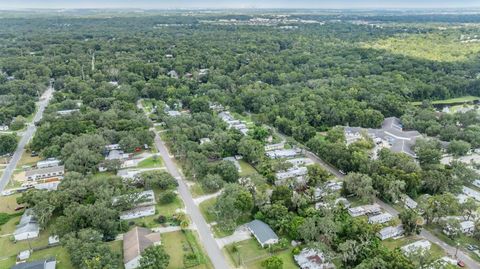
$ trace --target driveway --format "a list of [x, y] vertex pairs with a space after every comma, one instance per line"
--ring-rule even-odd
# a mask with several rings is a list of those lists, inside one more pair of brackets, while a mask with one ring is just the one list
[[227, 245], [249, 239], [252, 237], [250, 231], [243, 225], [238, 228], [235, 231], [232, 235], [225, 237], [216, 239], [217, 243], [219, 246], [221, 248]]

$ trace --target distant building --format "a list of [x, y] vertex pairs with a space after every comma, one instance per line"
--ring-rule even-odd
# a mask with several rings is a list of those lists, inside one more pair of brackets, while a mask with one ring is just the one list
[[141, 174], [143, 172], [140, 170], [120, 170], [117, 172], [117, 176], [120, 176], [123, 180], [128, 179], [132, 180], [137, 178], [137, 175]]
[[402, 201], [403, 201], [406, 208], [412, 209], [416, 209], [416, 208], [418, 205], [419, 204], [407, 195], [403, 195], [402, 197]]
[[308, 173], [308, 169], [305, 167], [294, 167], [284, 172], [278, 172], [274, 175], [276, 179], [281, 181], [290, 178], [292, 178], [306, 175]]
[[176, 117], [181, 116], [181, 112], [174, 110], [170, 110], [166, 111], [166, 114], [171, 117]]
[[110, 150], [108, 154], [105, 158], [105, 160], [125, 160], [130, 158], [130, 154], [126, 153], [123, 152], [125, 151], [119, 150]]
[[136, 207], [132, 209], [124, 211], [120, 214], [120, 219], [123, 220], [127, 220], [156, 215], [155, 214], [155, 207], [156, 206], [152, 205], [150, 206], [146, 206]]
[[380, 214], [381, 212], [381, 207], [377, 204], [370, 204], [372, 205], [367, 205], [359, 206], [351, 208], [348, 209], [349, 214], [353, 217], [356, 217], [366, 215], [373, 215]]
[[401, 247], [401, 251], [406, 255], [410, 255], [409, 254], [421, 249], [429, 251], [431, 247], [431, 243], [427, 240], [420, 240], [413, 243]]
[[264, 146], [265, 151], [278, 150], [284, 149], [285, 143], [283, 142], [275, 144], [268, 144]]
[[111, 145], [106, 145], [105, 148], [107, 151], [117, 150], [120, 150], [121, 148], [120, 144], [109, 144]]
[[327, 262], [326, 262], [324, 254], [318, 250], [311, 249], [309, 248], [305, 248], [298, 254], [293, 256], [296, 262], [301, 269], [331, 269], [335, 268], [335, 265], [331, 263]]
[[77, 109], [70, 109], [68, 110], [61, 110], [57, 111], [57, 115], [58, 114], [62, 116], [70, 115], [76, 112], [78, 112], [81, 110]]
[[167, 73], [167, 74], [170, 78], [177, 79], [179, 78], [178, 73], [174, 70], [172, 70]]
[[275, 232], [271, 229], [269, 225], [268, 225], [262, 221], [258, 220], [254, 220], [247, 224], [247, 227], [257, 240], [263, 248], [264, 247], [278, 243], [278, 237]]
[[43, 260], [39, 260], [31, 262], [19, 263], [12, 267], [12, 269], [55, 269], [56, 267], [56, 262], [55, 258], [51, 258], [49, 259]]
[[65, 171], [64, 170], [64, 166], [57, 166], [53, 167], [50, 167], [38, 169], [30, 170], [26, 171], [25, 175], [27, 179], [27, 180], [32, 181], [41, 180], [39, 179], [58, 178], [63, 177]]
[[390, 213], [386, 212], [384, 213], [383, 213], [376, 215], [369, 216], [368, 221], [371, 224], [382, 224], [392, 220], [393, 218], [393, 217]]
[[2, 124], [1, 126], [0, 124], [0, 131], [8, 131], [9, 130], [9, 126], [7, 125]]
[[139, 267], [140, 263], [141, 255], [145, 249], [151, 246], [160, 245], [161, 243], [161, 238], [160, 233], [155, 233], [148, 229], [139, 227], [134, 227], [133, 229], [123, 235], [123, 249], [124, 263], [125, 269], [133, 269]]
[[[461, 222], [460, 223], [460, 230], [462, 234], [468, 235], [472, 235], [475, 230], [475, 223], [472, 221], [463, 221]], [[447, 226], [443, 231], [443, 232], [448, 235], [451, 233], [451, 229], [453, 228]]]
[[198, 74], [199, 76], [200, 77], [205, 76], [209, 74], [209, 69], [205, 68], [206, 69], [200, 69]]
[[310, 165], [314, 163], [311, 159], [307, 158], [295, 158], [293, 159], [289, 159], [285, 161], [289, 163], [290, 163], [295, 166], [306, 166]]
[[404, 233], [403, 225], [399, 225], [397, 226], [389, 226], [382, 229], [377, 233], [377, 235], [381, 240], [385, 240], [390, 238], [402, 236]]
[[298, 156], [300, 152], [298, 150], [294, 149], [282, 149], [280, 150], [267, 151], [266, 154], [270, 159], [291, 158]]
[[16, 227], [15, 231], [14, 232], [14, 237], [16, 241], [19, 241], [38, 237], [39, 236], [40, 228], [36, 218], [33, 213], [32, 209], [27, 209], [22, 216], [19, 223]]
[[391, 151], [399, 153], [404, 153], [412, 157], [416, 158], [416, 155], [412, 148], [415, 143], [417, 138], [421, 137], [421, 134], [417, 131], [404, 131], [400, 119], [395, 117], [385, 118], [381, 129], [367, 129], [359, 127], [345, 127], [344, 130], [347, 144], [355, 142], [357, 140], [362, 138], [362, 132], [364, 132], [376, 142], [376, 144], [386, 144]]
[[48, 158], [48, 159], [37, 162], [37, 168], [45, 168], [59, 166], [61, 161], [55, 158]]
[[171, 54], [165, 54], [165, 58], [170, 59], [172, 59], [174, 56]]
[[464, 186], [462, 190], [465, 195], [474, 199], [477, 201], [480, 201], [480, 192], [479, 192], [468, 187]]

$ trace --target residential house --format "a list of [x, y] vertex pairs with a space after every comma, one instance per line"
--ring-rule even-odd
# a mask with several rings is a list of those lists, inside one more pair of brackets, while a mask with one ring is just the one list
[[283, 172], [278, 172], [274, 175], [276, 179], [281, 181], [285, 179], [290, 178], [302, 176], [306, 175], [308, 173], [308, 169], [305, 167], [294, 167], [288, 170]]
[[10, 268], [12, 269], [55, 269], [56, 267], [56, 262], [55, 258], [49, 258], [49, 259], [33, 261], [34, 262], [29, 262], [19, 263]]
[[120, 144], [109, 144], [111, 145], [106, 145], [105, 148], [105, 150], [109, 151], [116, 150], [120, 150], [121, 148]]
[[377, 233], [377, 235], [381, 240], [385, 240], [391, 238], [402, 236], [404, 233], [403, 225], [398, 225], [396, 226], [389, 226], [382, 229]]
[[264, 146], [265, 151], [279, 150], [284, 149], [285, 143], [283, 142], [275, 144], [268, 144]]
[[167, 73], [167, 74], [170, 78], [177, 79], [179, 78], [178, 73], [174, 70], [172, 70]]
[[14, 232], [14, 237], [16, 241], [19, 241], [38, 237], [39, 236], [40, 228], [36, 218], [33, 213], [32, 209], [27, 209], [22, 216], [19, 223], [16, 227], [15, 231]]
[[267, 151], [266, 154], [270, 159], [291, 158], [298, 156], [300, 152], [298, 150], [294, 149], [282, 149], [280, 150]]
[[411, 198], [407, 195], [403, 195], [402, 198], [402, 200], [404, 204], [405, 208], [414, 209], [418, 206], [418, 203]]
[[59, 178], [63, 177], [65, 171], [64, 170], [64, 166], [56, 166], [54, 167], [50, 167], [38, 169], [35, 169], [26, 171], [25, 176], [29, 181], [34, 181], [42, 179], [55, 178]]
[[206, 68], [204, 69], [200, 69], [198, 74], [199, 76], [200, 77], [208, 75], [209, 71], [210, 70]]
[[298, 254], [293, 256], [296, 262], [301, 269], [331, 269], [335, 268], [335, 265], [326, 261], [324, 254], [318, 250], [313, 249], [309, 248], [305, 248]]
[[263, 248], [264, 247], [278, 243], [278, 237], [275, 232], [271, 229], [269, 225], [268, 225], [262, 221], [258, 220], [254, 220], [247, 224], [247, 227], [249, 230], [254, 236]]
[[119, 150], [110, 150], [105, 158], [105, 160], [118, 160], [122, 161], [130, 158], [130, 154], [126, 153], [123, 152], [125, 151]]
[[480, 180], [478, 179], [477, 179], [473, 181], [473, 185], [479, 188], [480, 188]]
[[48, 158], [48, 159], [37, 162], [37, 168], [45, 168], [59, 166], [61, 161], [55, 158]]
[[382, 224], [392, 220], [393, 218], [393, 217], [390, 213], [386, 212], [376, 215], [373, 215], [369, 216], [368, 221], [371, 224]]
[[2, 124], [1, 126], [0, 124], [0, 131], [8, 131], [9, 130], [9, 126], [7, 125]]
[[170, 110], [166, 111], [167, 115], [171, 117], [176, 117], [181, 116], [181, 112], [174, 110]]
[[143, 172], [140, 170], [120, 170], [117, 172], [117, 176], [120, 176], [122, 179], [127, 180], [127, 179], [132, 180], [137, 179], [137, 175], [138, 175]]
[[61, 110], [57, 111], [57, 115], [58, 114], [62, 116], [65, 116], [70, 115], [76, 112], [78, 112], [81, 110], [77, 109], [71, 109], [67, 110]]
[[401, 251], [406, 255], [408, 255], [417, 251], [422, 249], [427, 251], [430, 250], [431, 246], [431, 243], [427, 240], [420, 240], [413, 243], [401, 247]]
[[349, 214], [353, 217], [356, 217], [366, 215], [373, 215], [380, 214], [381, 212], [381, 207], [377, 204], [370, 204], [372, 205], [367, 205], [359, 206], [351, 208], [348, 209]]
[[134, 227], [133, 229], [123, 235], [123, 249], [124, 263], [125, 269], [130, 269], [137, 268], [140, 264], [141, 255], [145, 249], [151, 246], [160, 245], [161, 243], [161, 238], [160, 233], [155, 233], [148, 229], [139, 227]]
[[480, 201], [480, 192], [477, 191], [465, 186], [463, 186], [463, 193], [469, 197], [470, 197], [476, 200], [476, 201]]
[[124, 199], [131, 200], [135, 205], [132, 209], [124, 211], [120, 214], [120, 219], [125, 220], [133, 219], [148, 216], [155, 215], [155, 203], [156, 205], [155, 195], [152, 190], [149, 190], [138, 193], [120, 196], [113, 199], [112, 204], [115, 205], [119, 202], [120, 199]]
[[[460, 223], [460, 230], [462, 234], [468, 235], [472, 235], [475, 229], [475, 223], [472, 221], [463, 221], [461, 222]], [[451, 227], [447, 226], [443, 231], [444, 233], [448, 235], [450, 234], [452, 229]]]
[[307, 166], [313, 164], [313, 161], [311, 159], [307, 158], [293, 158], [295, 159], [289, 159], [285, 161], [289, 163], [290, 163], [295, 166]]
[[40, 183], [35, 184], [32, 186], [36, 189], [41, 190], [57, 190], [58, 186], [59, 185], [61, 181], [59, 180], [53, 180], [55, 181], [51, 181]]

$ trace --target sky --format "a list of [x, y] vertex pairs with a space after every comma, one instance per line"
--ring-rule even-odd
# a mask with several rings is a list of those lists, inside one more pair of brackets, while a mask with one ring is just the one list
[[410, 8], [459, 8], [480, 7], [480, 0], [275, 0], [188, 0], [0, 0], [0, 9], [37, 8], [55, 9], [72, 8], [129, 8], [152, 9], [189, 9], [204, 8], [208, 9], [237, 8], [291, 8], [324, 9], [387, 9]]

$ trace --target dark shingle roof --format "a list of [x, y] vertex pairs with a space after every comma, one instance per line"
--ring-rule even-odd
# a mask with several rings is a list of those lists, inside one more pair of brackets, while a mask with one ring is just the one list
[[274, 239], [278, 239], [278, 237], [275, 232], [271, 229], [269, 225], [268, 225], [262, 221], [258, 220], [254, 220], [246, 225], [248, 226], [248, 227], [252, 232], [260, 243], [263, 244], [269, 240]]

